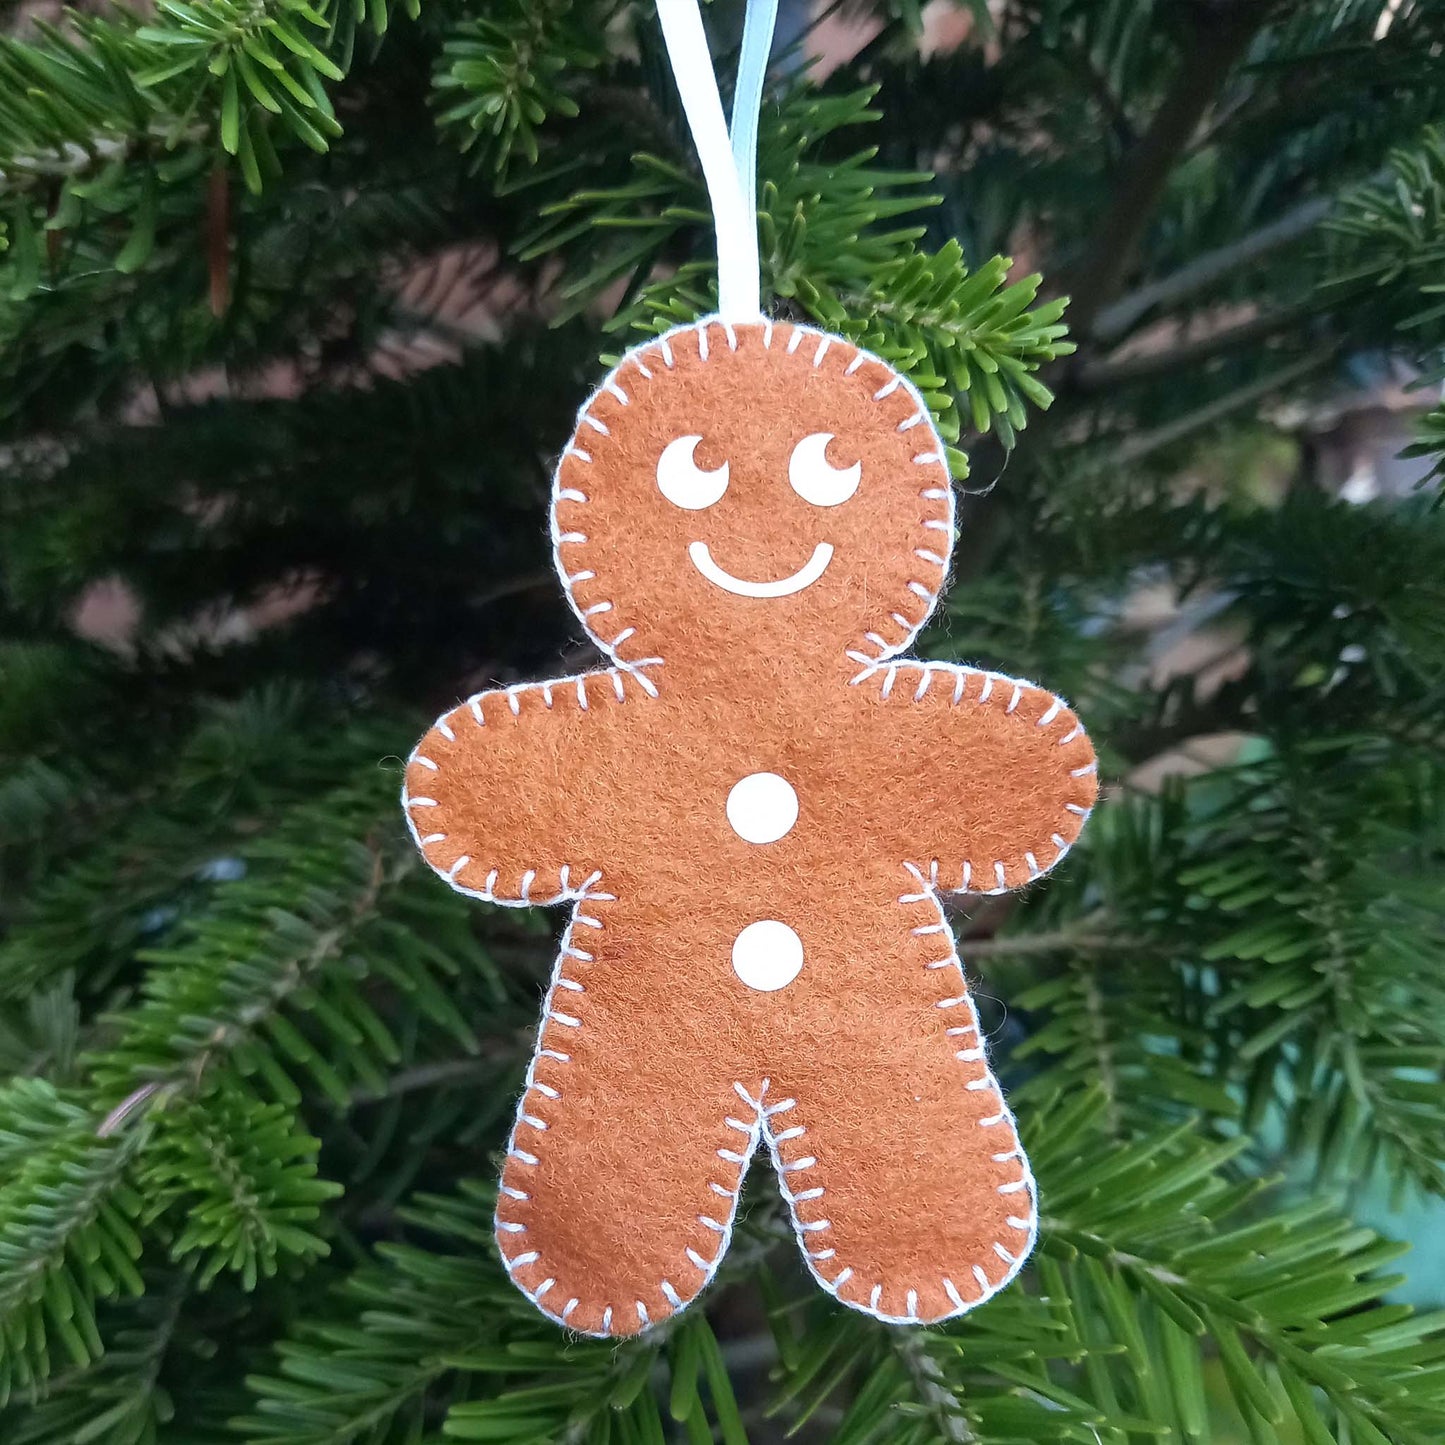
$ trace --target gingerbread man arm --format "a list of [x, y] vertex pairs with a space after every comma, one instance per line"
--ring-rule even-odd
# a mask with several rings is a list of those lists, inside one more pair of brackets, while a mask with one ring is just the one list
[[417, 745], [407, 764], [403, 800], [411, 832], [427, 863], [456, 890], [492, 902], [536, 906], [579, 896], [597, 885], [601, 875], [596, 819], [611, 813], [609, 759], [623, 733], [622, 716], [658, 694], [644, 667], [617, 667], [604, 671], [480, 693], [444, 713]]
[[1056, 696], [1035, 684], [985, 670], [901, 658], [875, 662], [859, 655], [860, 670], [852, 679], [879, 730], [875, 755], [890, 758], [888, 790], [906, 860], [919, 868], [936, 890], [999, 893], [1023, 886], [1053, 868], [1076, 839], [1097, 797], [1097, 765], [1093, 748], [1075, 714]]

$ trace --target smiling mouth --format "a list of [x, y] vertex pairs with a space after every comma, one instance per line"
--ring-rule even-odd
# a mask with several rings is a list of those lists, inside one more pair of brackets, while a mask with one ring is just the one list
[[735, 595], [757, 598], [776, 598], [791, 595], [803, 590], [821, 577], [833, 557], [834, 547], [829, 543], [819, 542], [805, 566], [789, 576], [773, 581], [750, 581], [736, 577], [720, 567], [712, 558], [707, 543], [695, 541], [689, 545], [688, 554], [693, 564], [706, 580]]

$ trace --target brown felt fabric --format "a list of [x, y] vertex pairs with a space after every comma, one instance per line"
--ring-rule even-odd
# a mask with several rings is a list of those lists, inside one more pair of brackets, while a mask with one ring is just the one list
[[[586, 406], [558, 472], [553, 528], [560, 571], [579, 615], [618, 665], [580, 677], [485, 693], [450, 710], [421, 742], [406, 771], [407, 813], [427, 862], [460, 890], [505, 903], [578, 900], [546, 1002], [539, 1044], [502, 1177], [497, 1239], [515, 1281], [547, 1313], [591, 1334], [630, 1334], [664, 1318], [697, 1295], [725, 1251], [738, 1185], [754, 1146], [773, 1149], [809, 1267], [841, 1300], [893, 1320], [937, 1320], [976, 1304], [1013, 1276], [1032, 1244], [1036, 1220], [1031, 1176], [983, 1049], [936, 892], [1016, 888], [1049, 869], [1073, 841], [1096, 795], [1093, 752], [1074, 715], [1046, 690], [1002, 676], [895, 657], [934, 605], [944, 579], [953, 513], [941, 445], [912, 388], [846, 341], [784, 324], [725, 327], [714, 319], [633, 351]], [[729, 826], [724, 804], [734, 783], [758, 771], [782, 775], [798, 794], [797, 824], [776, 842], [748, 843]], [[732, 969], [733, 939], [757, 919], [785, 922], [803, 942], [802, 972], [776, 992], [750, 989]], [[808, 504], [787, 483], [791, 448], [809, 434], [831, 433], [830, 466], [863, 465], [857, 494], [832, 508]], [[671, 440], [696, 434], [698, 466], [731, 468], [724, 497], [703, 511], [677, 508], [658, 491], [657, 459]], [[824, 541], [835, 551], [819, 579], [789, 597], [739, 597], [706, 579], [688, 555], [699, 540], [732, 576], [759, 581], [793, 575]]]

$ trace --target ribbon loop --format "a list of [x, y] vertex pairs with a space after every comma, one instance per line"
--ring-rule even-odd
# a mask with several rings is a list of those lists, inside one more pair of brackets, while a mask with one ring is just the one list
[[706, 182], [714, 218], [718, 264], [719, 316], [731, 320], [753, 320], [761, 314], [760, 262], [757, 236], [756, 173], [758, 113], [777, 12], [777, 0], [748, 0], [733, 109], [731, 133], [725, 121], [716, 78], [697, 0], [657, 0], [657, 10], [671, 67]]

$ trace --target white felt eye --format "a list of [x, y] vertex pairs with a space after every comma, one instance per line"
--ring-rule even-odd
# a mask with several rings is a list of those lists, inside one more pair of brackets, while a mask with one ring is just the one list
[[690, 510], [700, 510], [713, 505], [722, 497], [728, 485], [729, 465], [725, 460], [719, 468], [710, 471], [699, 468], [694, 459], [694, 453], [702, 438], [696, 434], [676, 438], [663, 449], [657, 464], [657, 483], [664, 497], [678, 507]]
[[839, 505], [852, 497], [857, 490], [861, 477], [861, 461], [844, 468], [833, 468], [826, 459], [826, 447], [834, 438], [834, 434], [818, 433], [804, 437], [794, 448], [789, 461], [789, 481], [796, 493], [812, 505], [828, 507]]

